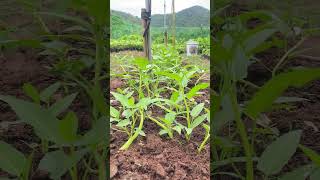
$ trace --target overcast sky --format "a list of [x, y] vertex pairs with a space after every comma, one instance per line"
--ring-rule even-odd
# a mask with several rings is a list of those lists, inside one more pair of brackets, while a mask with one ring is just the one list
[[[136, 16], [140, 16], [141, 12], [141, 8], [145, 8], [145, 0], [111, 0], [111, 8], [112, 10], [116, 10], [126, 12]], [[199, 5], [204, 7], [208, 9], [210, 9], [210, 0], [175, 0], [176, 10], [176, 12], [180, 11], [187, 8], [197, 5]], [[164, 0], [152, 0], [152, 14], [163, 14], [164, 10]], [[166, 9], [167, 13], [171, 13], [171, 8], [172, 0], [166, 0], [167, 7]]]

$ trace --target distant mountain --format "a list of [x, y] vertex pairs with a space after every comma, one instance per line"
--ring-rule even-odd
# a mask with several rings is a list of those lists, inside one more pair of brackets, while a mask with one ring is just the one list
[[138, 23], [140, 24], [141, 21], [139, 17], [131, 15], [131, 14], [124, 12], [113, 10], [111, 10], [111, 17], [113, 16], [117, 16], [124, 19], [125, 20], [129, 22], [131, 22], [135, 24], [139, 24]]
[[[176, 26], [179, 27], [196, 27], [205, 26], [209, 27], [210, 25], [210, 11], [207, 9], [203, 7], [199, 6], [194, 6], [189, 8], [188, 8], [176, 13]], [[111, 25], [115, 24], [119, 25], [119, 23], [128, 24], [138, 25], [141, 26], [141, 21], [140, 17], [134, 16], [128, 13], [112, 10], [111, 12], [111, 16], [112, 20]], [[152, 15], [152, 18], [151, 25], [155, 27], [163, 27], [164, 15], [162, 14], [154, 14], [156, 15]], [[172, 18], [171, 14], [167, 14], [167, 25], [169, 26], [171, 23], [171, 18]]]
[[139, 18], [132, 15], [124, 12], [116, 11], [112, 10], [111, 13], [111, 37], [114, 38], [118, 38], [122, 36], [124, 34], [137, 34], [141, 32], [141, 28], [142, 28], [140, 24], [141, 20]]
[[[206, 26], [210, 26], [210, 11], [207, 9], [203, 7], [199, 6], [195, 6], [188, 8], [176, 13], [176, 26], [179, 27], [195, 27]], [[164, 15], [162, 14], [157, 14], [152, 16], [152, 18], [151, 25], [155, 27], [163, 27], [164, 19]], [[171, 22], [172, 17], [171, 14], [167, 14], [167, 25], [170, 25], [172, 21]]]

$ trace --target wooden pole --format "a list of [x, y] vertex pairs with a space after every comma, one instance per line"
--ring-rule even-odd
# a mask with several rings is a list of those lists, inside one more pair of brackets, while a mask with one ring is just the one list
[[166, 17], [167, 19], [166, 12], [166, 0], [164, 0], [164, 41], [166, 48], [168, 44], [168, 39], [167, 26], [166, 19], [167, 21]]
[[146, 59], [147, 57], [150, 62], [152, 60], [151, 45], [150, 25], [151, 23], [151, 0], [145, 0], [145, 2], [146, 8], [144, 8], [141, 10], [141, 14], [142, 22], [144, 30], [143, 36], [144, 40], [144, 52]]
[[172, 0], [172, 37], [173, 35], [172, 40], [173, 46], [175, 46], [176, 36], [176, 21], [175, 6], [175, 0]]

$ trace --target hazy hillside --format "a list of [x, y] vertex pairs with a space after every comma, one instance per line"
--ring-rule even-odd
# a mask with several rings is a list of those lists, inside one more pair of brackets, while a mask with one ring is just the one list
[[141, 22], [139, 18], [127, 13], [112, 10], [111, 13], [111, 37], [114, 38], [118, 38], [122, 36], [124, 34], [136, 34], [141, 32], [141, 27], [140, 22]]
[[[199, 6], [195, 6], [188, 8], [176, 13], [176, 26], [179, 27], [198, 27], [202, 25], [203, 26], [209, 26], [210, 24], [210, 11], [207, 9], [203, 7]], [[152, 15], [152, 23], [151, 21], [152, 26], [159, 27], [163, 27], [163, 23], [164, 17], [162, 14]], [[171, 24], [171, 14], [167, 14], [167, 22]]]

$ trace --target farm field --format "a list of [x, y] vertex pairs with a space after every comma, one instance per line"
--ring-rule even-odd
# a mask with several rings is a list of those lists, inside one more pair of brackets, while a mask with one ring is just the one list
[[[114, 173], [114, 179], [128, 179], [132, 178], [143, 179], [161, 178], [178, 179], [182, 177], [193, 179], [193, 178], [208, 179], [210, 175], [209, 162], [209, 152], [210, 150], [208, 145], [204, 147], [200, 154], [198, 151], [200, 146], [206, 136], [204, 129], [200, 126], [194, 129], [191, 136], [190, 141], [187, 141], [183, 135], [174, 130], [170, 130], [173, 134], [173, 138], [158, 136], [162, 128], [147, 118], [146, 119], [143, 126], [143, 136], [138, 137], [132, 144], [127, 151], [123, 152], [118, 151], [128, 139], [127, 135], [119, 130], [122, 121], [114, 122], [111, 127], [111, 142], [110, 146], [111, 150], [110, 164], [111, 172], [111, 177]], [[123, 89], [130, 88], [130, 80], [122, 77], [126, 77], [125, 71], [130, 72], [127, 66], [131, 66], [130, 62], [138, 57], [142, 58], [144, 53], [137, 51], [124, 51], [111, 54], [111, 92], [117, 92], [118, 88]], [[209, 60], [200, 57], [184, 57], [181, 64], [190, 64], [194, 66], [196, 60], [199, 67], [205, 71], [198, 76], [189, 83], [190, 89], [193, 85], [195, 80], [199, 80], [198, 84], [205, 83], [209, 83]], [[148, 109], [154, 118], [157, 118], [164, 126], [168, 126], [160, 120], [167, 113], [154, 105], [150, 105]], [[195, 97], [195, 102], [204, 103], [206, 108], [210, 107], [209, 100], [209, 93], [208, 88], [202, 90], [201, 94]], [[118, 109], [123, 105], [111, 97], [111, 107]], [[177, 122], [173, 121], [171, 126], [178, 131], [176, 123], [185, 123], [181, 116]], [[169, 98], [172, 93], [163, 91], [160, 96]], [[138, 98], [138, 94], [133, 93], [133, 97]], [[180, 132], [184, 130], [181, 127]], [[156, 59], [154, 61], [161, 61]], [[117, 75], [122, 74], [122, 76]], [[171, 85], [170, 87], [175, 87]]]
[[[141, 20], [127, 13], [112, 11], [111, 15], [110, 70], [111, 77], [110, 84], [111, 107], [110, 111], [111, 115], [110, 128], [111, 136], [110, 167], [111, 179], [210, 179], [210, 149], [209, 145], [210, 133], [210, 96], [209, 92], [210, 76], [210, 57], [209, 16], [204, 19], [208, 25], [196, 27], [193, 20], [187, 21], [185, 14], [204, 14], [200, 16], [193, 15], [192, 19], [200, 19], [205, 15], [209, 15], [209, 11], [201, 6], [195, 6], [177, 12], [177, 24], [185, 27], [176, 27], [175, 45], [173, 45], [172, 28], [168, 26], [168, 42], [165, 46], [164, 34], [163, 15], [152, 15], [151, 20], [150, 32], [152, 41], [152, 62], [145, 58], [144, 51], [144, 40], [142, 34]], [[186, 56], [187, 42], [191, 39], [199, 43], [198, 55]], [[171, 21], [169, 14], [167, 21]]]
[[[54, 0], [1, 0], [0, 5], [0, 180], [30, 180], [37, 179], [86, 180], [158, 179], [189, 180], [320, 180], [320, 3], [312, 0], [239, 0], [203, 0], [199, 1], [169, 0], [153, 1], [145, 0]], [[152, 13], [144, 12], [142, 8], [151, 9]]]

